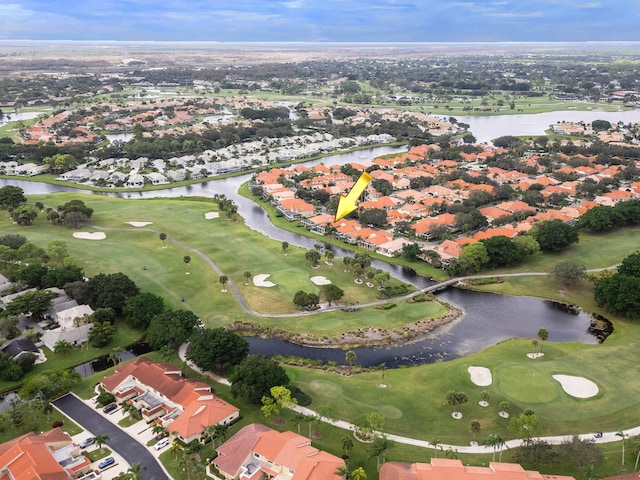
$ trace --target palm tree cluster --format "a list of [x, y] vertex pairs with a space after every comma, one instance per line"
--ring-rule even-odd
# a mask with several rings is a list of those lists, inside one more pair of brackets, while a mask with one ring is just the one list
[[459, 411], [458, 406], [468, 402], [468, 397], [466, 393], [460, 392], [451, 391], [447, 393], [445, 399], [447, 404], [453, 408], [454, 418], [461, 418], [462, 416]]

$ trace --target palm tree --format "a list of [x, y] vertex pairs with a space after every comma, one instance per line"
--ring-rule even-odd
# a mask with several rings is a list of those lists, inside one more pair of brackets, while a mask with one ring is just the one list
[[640, 460], [640, 435], [637, 435], [633, 437], [633, 446], [637, 453], [636, 459], [634, 467], [634, 471], [638, 471], [638, 464]]
[[437, 458], [437, 450], [439, 446], [439, 440], [436, 438], [432, 438], [429, 443], [432, 445], [434, 452], [434, 458]]
[[473, 434], [473, 438], [475, 442], [476, 435], [480, 432], [481, 428], [481, 427], [480, 423], [476, 420], [472, 420], [469, 424], [469, 431]]
[[537, 335], [540, 340], [540, 353], [542, 353], [543, 343], [547, 340], [549, 335], [548, 331], [544, 328], [540, 328], [537, 333]]
[[452, 391], [448, 392], [445, 398], [447, 404], [453, 408], [454, 417], [457, 418], [460, 413], [457, 408], [458, 406], [467, 402], [469, 397], [465, 393], [461, 392], [456, 392]]
[[368, 479], [366, 473], [362, 467], [358, 467], [358, 468], [354, 470], [351, 472], [351, 476], [352, 480], [364, 480]]
[[171, 445], [168, 451], [172, 452], [174, 456], [174, 459], [177, 458], [177, 453], [184, 450], [177, 440], [174, 440]]
[[354, 445], [353, 438], [349, 435], [342, 437], [342, 447], [344, 451], [346, 456], [349, 456], [349, 452], [350, 452]]
[[50, 422], [50, 415], [53, 411], [53, 407], [51, 403], [47, 402], [46, 402], [43, 407], [42, 409], [44, 414], [45, 413], [47, 417], [47, 422]]
[[287, 250], [289, 246], [289, 243], [285, 241], [283, 241], [281, 245], [282, 250], [284, 255], [286, 256], [287, 254]]
[[[390, 441], [387, 437], [383, 435], [384, 436], [376, 436], [372, 445], [370, 449], [371, 453], [371, 457], [376, 457], [377, 469], [378, 470], [380, 469], [380, 465], [386, 463], [386, 454], [387, 450], [393, 446], [393, 442]], [[382, 463], [380, 460], [382, 456]]]
[[223, 286], [222, 291], [225, 292], [226, 292], [226, 285], [228, 282], [229, 281], [228, 276], [224, 275], [222, 275], [219, 277], [219, 281], [222, 285]]
[[186, 274], [189, 274], [189, 268], [188, 266], [191, 261], [191, 257], [189, 255], [185, 255], [183, 258], [184, 263], [187, 265]]
[[160, 239], [163, 243], [163, 248], [166, 248], [166, 242], [165, 242], [167, 237], [166, 233], [160, 233], [159, 236]]
[[356, 360], [357, 357], [355, 352], [352, 350], [348, 350], [345, 355], [345, 359], [349, 365], [351, 370], [353, 364]]
[[306, 420], [306, 415], [300, 412], [296, 411], [295, 412], [293, 416], [293, 421], [296, 423], [297, 427], [298, 434], [300, 435], [300, 426], [302, 422]]
[[500, 413], [504, 413], [504, 415], [500, 415], [506, 418], [510, 417], [509, 416], [510, 404], [506, 401], [502, 401], [499, 405], [499, 411]]
[[124, 348], [120, 347], [114, 347], [110, 352], [108, 356], [109, 361], [115, 366], [120, 362], [120, 355], [124, 352]]
[[314, 415], [305, 415], [305, 421], [308, 422], [309, 426], [309, 433], [308, 438], [311, 439], [312, 435], [312, 426], [315, 420], [316, 420], [316, 416]]
[[325, 257], [328, 263], [329, 262], [331, 265], [333, 259], [335, 255], [332, 250], [327, 250], [325, 253]]
[[621, 470], [624, 470], [625, 454], [625, 441], [626, 435], [623, 431], [619, 431], [614, 435], [621, 437], [622, 439], [622, 455], [621, 466]]
[[59, 340], [55, 343], [54, 348], [54, 352], [61, 355], [65, 356], [69, 354], [73, 348], [71, 344], [65, 340]]
[[501, 443], [503, 443], [502, 439], [499, 435], [495, 434], [490, 434], [487, 438], [486, 443], [484, 443], [488, 446], [493, 448], [493, 454], [492, 461], [495, 462], [495, 457], [496, 451]]
[[482, 406], [488, 406], [489, 394], [488, 392], [484, 391], [483, 391], [480, 393], [481, 401], [485, 403], [481, 403]]
[[142, 480], [142, 475], [141, 477], [142, 472], [147, 467], [143, 467], [140, 463], [133, 463], [131, 465], [127, 471], [128, 475], [127, 479], [128, 478], [131, 480]]
[[104, 454], [104, 445], [108, 442], [110, 438], [109, 435], [105, 434], [97, 434], [95, 438], [95, 443], [100, 449], [102, 454], [103, 452]]
[[138, 410], [132, 403], [126, 402], [122, 404], [122, 410], [128, 414], [131, 419], [134, 419], [135, 416], [138, 412]]
[[151, 425], [152, 433], [155, 435], [161, 435], [166, 436], [167, 432], [166, 428], [164, 427], [160, 424], [155, 422]]
[[245, 285], [249, 285], [249, 277], [250, 279], [252, 275], [250, 271], [245, 271], [243, 275], [245, 279]]
[[[228, 425], [227, 425], [219, 423], [213, 426], [213, 433], [214, 439], [219, 439], [222, 441], [226, 438], [228, 430]], [[214, 448], [215, 446], [215, 440], [214, 441]]]
[[347, 465], [338, 467], [335, 469], [334, 474], [335, 475], [341, 476], [343, 480], [348, 480], [349, 476], [348, 466]]

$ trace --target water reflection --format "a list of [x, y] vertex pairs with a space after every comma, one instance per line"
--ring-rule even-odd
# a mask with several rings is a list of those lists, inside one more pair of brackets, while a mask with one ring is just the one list
[[[539, 328], [545, 328], [549, 333], [548, 341], [566, 342], [575, 341], [590, 344], [598, 343], [601, 339], [593, 329], [591, 316], [581, 311], [559, 308], [557, 303], [528, 297], [517, 297], [450, 288], [438, 294], [438, 298], [464, 310], [464, 316], [453, 323], [440, 328], [423, 339], [409, 344], [372, 347], [362, 347], [355, 349], [358, 365], [374, 366], [384, 363], [391, 368], [406, 365], [427, 364], [462, 357], [485, 349], [509, 338], [536, 338]], [[290, 355], [345, 364], [345, 352], [340, 349], [314, 348], [303, 347], [275, 339], [248, 338], [251, 353], [273, 355]]]

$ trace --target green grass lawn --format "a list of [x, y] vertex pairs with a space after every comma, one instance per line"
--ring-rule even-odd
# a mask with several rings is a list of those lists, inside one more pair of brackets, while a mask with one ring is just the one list
[[[73, 238], [73, 231], [65, 227], [51, 227], [41, 214], [32, 227], [24, 228], [10, 223], [6, 217], [0, 217], [0, 228], [9, 233], [20, 233], [44, 248], [53, 239], [65, 240], [72, 255], [88, 276], [104, 273], [124, 272], [143, 289], [163, 296], [172, 307], [193, 309], [209, 326], [222, 326], [237, 321], [251, 321], [269, 328], [291, 329], [291, 323], [278, 318], [250, 317], [243, 312], [230, 292], [222, 293], [219, 277], [200, 256], [184, 247], [168, 241], [165, 249], [156, 232], [161, 232], [200, 251], [215, 262], [239, 289], [249, 307], [263, 313], [292, 313], [298, 311], [291, 300], [297, 290], [319, 293], [321, 289], [309, 280], [314, 276], [325, 276], [344, 290], [343, 304], [357, 304], [376, 301], [377, 289], [353, 283], [353, 272], [345, 272], [341, 261], [336, 259], [332, 267], [323, 263], [315, 270], [304, 259], [305, 250], [291, 246], [284, 256], [279, 242], [271, 240], [248, 228], [241, 222], [232, 222], [223, 217], [206, 220], [204, 214], [217, 209], [210, 200], [163, 199], [131, 201], [107, 197], [72, 194], [30, 195], [30, 201], [41, 201], [47, 205], [58, 206], [74, 198], [80, 198], [94, 210], [92, 224], [107, 228], [124, 229], [106, 231], [106, 240], [94, 241]], [[296, 323], [294, 329], [324, 335], [328, 332], [334, 335], [367, 325], [369, 316], [373, 323], [381, 324], [385, 322], [375, 310], [364, 310], [355, 314], [332, 312], [314, 316], [315, 320]], [[256, 274], [270, 274], [277, 287], [268, 288], [245, 285], [244, 271]], [[403, 308], [389, 316], [391, 329], [403, 324]], [[423, 318], [430, 318], [446, 310], [434, 304], [433, 309], [425, 308]], [[145, 229], [136, 229], [125, 223], [132, 221], [153, 222]], [[420, 320], [421, 315], [409, 314], [404, 309], [408, 321]], [[182, 260], [188, 254], [192, 259], [188, 267]], [[398, 285], [399, 281], [392, 279], [387, 285]], [[97, 229], [88, 227], [81, 230], [90, 232]]]
[[[297, 367], [286, 367], [293, 383], [313, 397], [312, 408], [323, 403], [333, 404], [340, 419], [352, 420], [365, 411], [378, 411], [386, 417], [386, 432], [459, 445], [469, 443], [468, 422], [477, 419], [481, 425], [479, 440], [494, 432], [511, 439], [508, 422], [496, 415], [500, 401], [510, 401], [514, 416], [529, 407], [540, 416], [545, 435], [613, 431], [636, 426], [640, 387], [640, 373], [636, 367], [640, 324], [613, 317], [615, 332], [601, 345], [545, 342], [544, 357], [532, 361], [525, 356], [532, 348], [529, 340], [510, 340], [462, 359], [416, 367], [387, 370], [385, 376], [386, 389], [380, 389], [380, 372], [371, 372], [348, 377]], [[223, 325], [239, 318], [275, 327], [284, 323], [280, 318], [255, 319], [241, 313], [230, 293], [221, 294], [217, 275], [197, 256], [172, 243], [164, 250], [156, 232], [134, 231], [107, 231], [107, 241], [74, 240], [69, 229], [49, 226], [40, 218], [33, 227], [19, 228], [0, 216], [0, 229], [9, 233], [20, 233], [44, 247], [52, 238], [66, 240], [73, 256], [88, 274], [123, 271], [144, 289], [165, 296], [172, 305], [180, 307], [179, 296], [185, 296], [185, 305], [201, 315], [208, 325]], [[282, 282], [293, 276], [298, 283], [305, 275], [324, 275], [337, 281], [352, 282], [340, 262], [314, 270], [305, 265], [304, 251], [291, 247], [287, 256], [282, 255], [279, 242], [271, 241], [238, 224], [222, 219], [204, 220], [204, 213], [215, 209], [210, 202], [187, 200], [129, 201], [89, 196], [82, 198], [95, 212], [92, 222], [105, 227], [128, 228], [127, 221], [153, 221], [152, 227], [199, 249], [215, 261], [243, 291], [265, 291], [245, 284], [242, 272], [267, 273], [267, 267]], [[362, 309], [358, 312], [302, 317], [291, 328], [328, 335], [360, 325], [394, 325], [438, 314], [436, 301], [413, 304], [400, 303], [390, 311]], [[559, 258], [578, 258], [590, 269], [617, 263], [637, 247], [639, 232], [629, 228], [604, 236], [582, 234], [580, 244], [571, 247], [564, 256], [539, 256], [520, 268], [524, 270], [548, 271]], [[504, 283], [480, 286], [479, 289], [516, 294], [524, 292], [577, 303], [589, 310], [600, 311], [593, 304], [590, 285], [584, 284], [574, 289], [560, 289], [545, 277], [508, 278]], [[597, 383], [600, 393], [591, 399], [570, 398], [550, 376], [558, 373], [583, 376]], [[451, 408], [443, 404], [447, 391], [466, 391], [470, 401], [461, 407], [464, 418], [458, 422], [451, 417]], [[241, 408], [244, 422], [265, 422], [259, 410], [230, 397], [227, 387], [215, 385], [217, 393]], [[473, 365], [490, 368], [495, 380], [489, 388], [472, 385], [466, 367]], [[339, 455], [341, 432], [322, 425], [322, 437], [313, 443]], [[398, 446], [388, 459], [416, 461], [427, 457], [422, 450]], [[55, 206], [79, 195], [59, 194], [29, 198]], [[108, 371], [88, 378], [79, 389], [85, 398], [93, 395], [91, 386]], [[373, 462], [364, 449], [354, 455], [370, 471]], [[484, 389], [491, 395], [486, 409], [477, 404]], [[191, 254], [190, 275], [185, 275], [184, 254]], [[485, 463], [489, 456], [474, 456], [472, 462]], [[124, 332], [120, 335], [136, 337], [136, 332]], [[292, 421], [284, 427], [296, 429]], [[373, 290], [358, 286], [364, 293]]]
[[52, 429], [54, 422], [59, 421], [63, 422], [62, 430], [72, 436], [81, 432], [81, 428], [64, 415], [54, 408], [49, 415], [31, 405], [27, 404], [20, 407], [23, 414], [24, 423], [19, 428], [12, 425], [7, 413], [0, 415], [0, 443], [2, 443], [30, 432], [34, 432], [38, 433]]

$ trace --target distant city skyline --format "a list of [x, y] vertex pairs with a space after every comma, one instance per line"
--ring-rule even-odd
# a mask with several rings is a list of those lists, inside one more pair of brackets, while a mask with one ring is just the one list
[[0, 5], [0, 40], [84, 40], [274, 42], [537, 42], [640, 41], [640, 6], [637, 0], [582, 1], [578, 0], [277, 0], [79, 0], [9, 0]]

